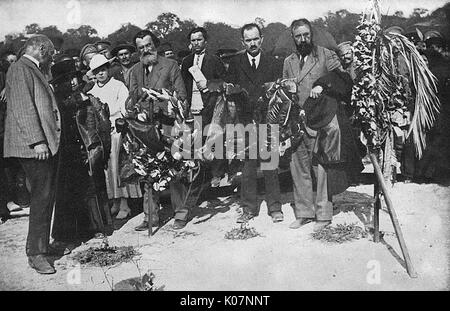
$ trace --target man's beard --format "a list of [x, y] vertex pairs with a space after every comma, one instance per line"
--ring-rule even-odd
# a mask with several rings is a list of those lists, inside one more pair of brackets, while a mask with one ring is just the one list
[[157, 52], [145, 52], [141, 57], [141, 61], [146, 65], [152, 65], [157, 63]]
[[305, 42], [300, 42], [302, 43], [296, 44], [296, 46], [297, 50], [302, 57], [303, 57], [310, 54], [312, 52], [313, 48], [313, 44]]

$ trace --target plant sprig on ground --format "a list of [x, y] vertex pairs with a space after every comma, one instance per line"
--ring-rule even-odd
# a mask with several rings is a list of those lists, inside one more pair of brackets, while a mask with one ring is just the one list
[[360, 227], [355, 224], [338, 224], [335, 226], [328, 226], [317, 232], [312, 233], [312, 237], [323, 242], [336, 243], [341, 244], [342, 243], [367, 237], [367, 233], [364, 229]]
[[88, 249], [79, 252], [74, 255], [73, 259], [84, 265], [98, 266], [102, 267], [106, 266], [110, 266], [121, 263], [131, 261], [135, 256], [140, 254], [131, 246], [113, 247], [91, 247]]
[[259, 236], [261, 236], [261, 234], [257, 232], [255, 228], [251, 227], [248, 226], [248, 223], [243, 223], [245, 224], [241, 224], [240, 228], [234, 228], [230, 231], [225, 234], [225, 238], [227, 239], [234, 240], [244, 240], [252, 238]]

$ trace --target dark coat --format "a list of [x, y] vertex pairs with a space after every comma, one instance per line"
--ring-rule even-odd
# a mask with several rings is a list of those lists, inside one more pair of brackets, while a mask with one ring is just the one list
[[363, 169], [362, 161], [350, 123], [345, 111], [345, 105], [349, 103], [351, 98], [352, 82], [350, 74], [336, 70], [317, 80], [313, 86], [320, 85], [324, 88], [323, 96], [332, 101], [336, 100], [337, 104], [336, 117], [327, 125], [318, 130], [318, 140], [314, 155], [315, 160], [327, 169], [328, 187], [328, 194], [334, 195], [345, 191], [349, 185], [357, 180], [359, 174]]
[[[202, 63], [201, 70], [208, 82], [220, 80], [225, 80], [226, 69], [222, 61], [214, 55], [207, 53], [205, 53]], [[190, 105], [192, 98], [193, 78], [188, 69], [193, 66], [194, 54], [190, 54], [183, 59], [181, 69], [181, 73], [186, 89], [188, 102]], [[203, 120], [203, 126], [210, 123], [212, 118], [214, 107], [217, 100], [218, 92], [202, 92], [201, 94], [204, 107], [202, 112]]]
[[[208, 81], [216, 79], [224, 79], [226, 71], [223, 62], [217, 57], [208, 53], [205, 53], [202, 64], [201, 69], [202, 72]], [[190, 54], [183, 59], [181, 67], [181, 73], [185, 86], [187, 94], [187, 98], [190, 103], [192, 96], [193, 78], [188, 69], [193, 66], [194, 54]], [[207, 102], [208, 95], [202, 92], [202, 98], [204, 103]]]
[[[52, 235], [56, 240], [69, 242], [81, 238], [90, 238], [94, 233], [103, 231], [108, 222], [106, 214], [109, 212], [104, 171], [108, 159], [100, 156], [91, 155], [109, 155], [110, 138], [109, 133], [102, 135], [99, 112], [95, 102], [91, 100], [83, 101], [78, 92], [72, 92], [70, 82], [55, 85], [55, 95], [61, 114], [62, 133], [61, 134], [60, 149], [58, 154], [59, 162], [57, 173], [57, 188], [55, 200], [55, 208]], [[83, 136], [80, 131], [84, 132]]]
[[241, 107], [237, 107], [240, 116], [243, 122], [251, 122], [254, 117], [254, 112], [256, 109], [257, 102], [260, 97], [264, 95], [264, 89], [262, 84], [275, 81], [282, 76], [282, 67], [278, 65], [279, 63], [274, 58], [263, 53], [262, 52], [259, 65], [256, 71], [253, 71], [246, 52], [240, 55], [235, 57], [231, 60], [226, 79], [226, 81], [240, 86], [245, 89], [248, 93], [249, 98], [248, 103]]

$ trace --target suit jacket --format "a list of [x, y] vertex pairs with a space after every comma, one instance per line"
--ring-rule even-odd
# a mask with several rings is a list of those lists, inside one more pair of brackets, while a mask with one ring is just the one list
[[[207, 80], [224, 79], [226, 70], [224, 65], [222, 61], [217, 57], [208, 53], [205, 53], [202, 63], [201, 70]], [[188, 102], [191, 102], [192, 96], [193, 78], [188, 69], [193, 66], [194, 56], [196, 54], [190, 54], [183, 59], [181, 68], [181, 72], [186, 89]], [[202, 99], [205, 104], [207, 101], [208, 94], [202, 93]]]
[[129, 91], [131, 96], [136, 99], [143, 94], [142, 87], [148, 88], [159, 89], [165, 88], [171, 91], [176, 91], [179, 98], [186, 99], [186, 91], [177, 61], [158, 56], [157, 57], [157, 64], [154, 65], [150, 74], [148, 85], [145, 85], [145, 69], [143, 63], [139, 62], [131, 68]]
[[7, 110], [5, 123], [4, 152], [5, 157], [33, 158], [35, 154], [32, 145], [42, 141], [46, 142], [52, 155], [56, 154], [59, 148], [61, 129], [61, 116], [53, 92], [48, 83], [46, 78], [35, 64], [30, 60], [25, 57], [21, 57], [17, 62], [11, 65], [7, 73], [6, 85]]
[[308, 56], [303, 66], [302, 70], [300, 70], [300, 59], [297, 53], [293, 53], [285, 59], [283, 67], [283, 78], [295, 79], [297, 85], [297, 93], [300, 107], [303, 107], [304, 103], [309, 96], [310, 92], [313, 87], [314, 82], [326, 74], [341, 66], [340, 61], [336, 53], [320, 46], [316, 46], [315, 50]]
[[264, 95], [264, 91], [263, 84], [267, 82], [272, 82], [281, 77], [281, 66], [277, 66], [278, 62], [274, 58], [263, 53], [262, 52], [259, 64], [255, 72], [252, 68], [248, 58], [247, 53], [244, 53], [235, 57], [231, 60], [226, 81], [234, 84], [238, 84], [248, 92], [249, 100], [247, 104], [241, 107], [241, 111], [243, 119], [249, 121], [253, 118], [253, 113], [255, 110], [258, 98]]

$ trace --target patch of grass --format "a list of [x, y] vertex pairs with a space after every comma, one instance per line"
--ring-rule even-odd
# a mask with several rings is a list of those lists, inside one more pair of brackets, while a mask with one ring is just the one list
[[252, 238], [259, 236], [263, 236], [261, 234], [257, 232], [255, 228], [251, 227], [248, 226], [248, 223], [243, 223], [240, 228], [234, 228], [230, 231], [225, 234], [225, 239], [236, 240], [244, 240]]
[[338, 224], [335, 226], [328, 226], [317, 232], [312, 233], [312, 237], [323, 242], [340, 244], [351, 241], [367, 237], [367, 232], [362, 228], [353, 223], [354, 224]]
[[102, 267], [106, 266], [110, 266], [125, 262], [128, 262], [132, 260], [134, 256], [139, 255], [139, 254], [132, 246], [112, 247], [107, 245], [97, 248], [91, 247], [86, 250], [78, 252], [72, 258], [77, 261], [83, 265], [98, 266]]

